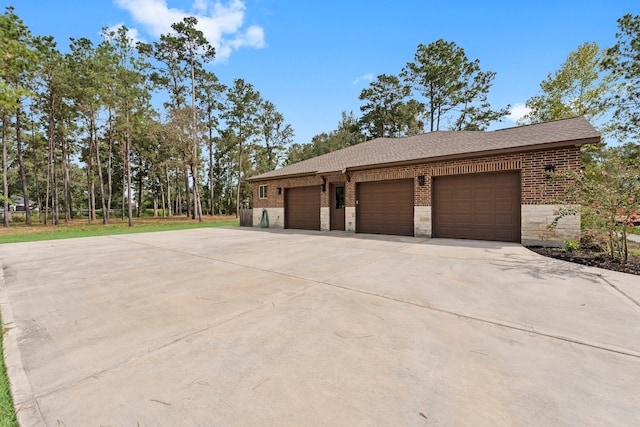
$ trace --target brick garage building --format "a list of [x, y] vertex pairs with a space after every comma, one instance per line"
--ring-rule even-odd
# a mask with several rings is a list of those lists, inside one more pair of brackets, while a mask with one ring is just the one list
[[582, 117], [486, 132], [440, 131], [403, 138], [379, 138], [250, 178], [254, 192], [253, 223], [258, 227], [264, 210], [268, 213], [270, 227], [329, 231], [342, 230], [353, 232], [520, 242], [527, 245], [560, 246], [566, 240], [580, 238], [580, 219], [578, 215], [563, 218], [554, 230], [548, 227], [554, 217], [554, 209], [573, 203], [564, 199], [564, 182], [549, 180], [550, 171], [580, 170], [581, 164], [580, 149], [582, 145], [600, 142], [600, 133]]

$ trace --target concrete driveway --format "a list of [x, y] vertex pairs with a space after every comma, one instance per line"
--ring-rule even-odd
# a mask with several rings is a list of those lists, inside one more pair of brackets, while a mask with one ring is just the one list
[[237, 425], [567, 426], [640, 425], [640, 277], [570, 264], [542, 257], [516, 244], [325, 233], [219, 228], [5, 245], [0, 245], [2, 272], [0, 306], [5, 324], [5, 356], [20, 421], [23, 426], [214, 426]]

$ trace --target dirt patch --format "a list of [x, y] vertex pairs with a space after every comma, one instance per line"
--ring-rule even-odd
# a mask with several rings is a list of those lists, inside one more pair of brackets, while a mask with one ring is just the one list
[[558, 248], [529, 247], [529, 249], [537, 253], [548, 257], [590, 266], [636, 275], [640, 275], [640, 257], [630, 256], [628, 262], [624, 264], [617, 262], [613, 262], [606, 253], [591, 252], [582, 250], [574, 251], [568, 251], [564, 249]]

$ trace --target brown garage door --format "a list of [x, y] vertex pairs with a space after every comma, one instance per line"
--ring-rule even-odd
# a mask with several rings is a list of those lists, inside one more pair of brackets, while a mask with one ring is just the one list
[[285, 189], [285, 228], [292, 229], [320, 230], [320, 185], [315, 186], [290, 188]]
[[465, 238], [469, 239], [520, 242], [521, 235], [520, 230], [520, 176], [518, 172], [501, 173], [475, 174], [453, 176], [435, 177], [433, 183], [433, 237], [450, 238]]
[[356, 228], [359, 233], [369, 233], [414, 236], [414, 221], [413, 217], [414, 207], [414, 186], [413, 179], [407, 180], [397, 180], [361, 183], [357, 185]]

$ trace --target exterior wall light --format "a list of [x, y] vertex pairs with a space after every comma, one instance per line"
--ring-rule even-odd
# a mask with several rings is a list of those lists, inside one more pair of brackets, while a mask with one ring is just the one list
[[418, 175], [417, 180], [418, 178], [418, 185], [420, 186], [424, 186], [425, 184], [425, 175]]
[[546, 178], [549, 179], [553, 178], [552, 177], [552, 175], [556, 170], [556, 166], [552, 164], [546, 164], [544, 168]]
[[326, 184], [324, 183], [322, 184], [321, 185], [321, 191], [324, 192], [326, 191]]
[[277, 194], [280, 195], [282, 194], [282, 187], [277, 187]]

